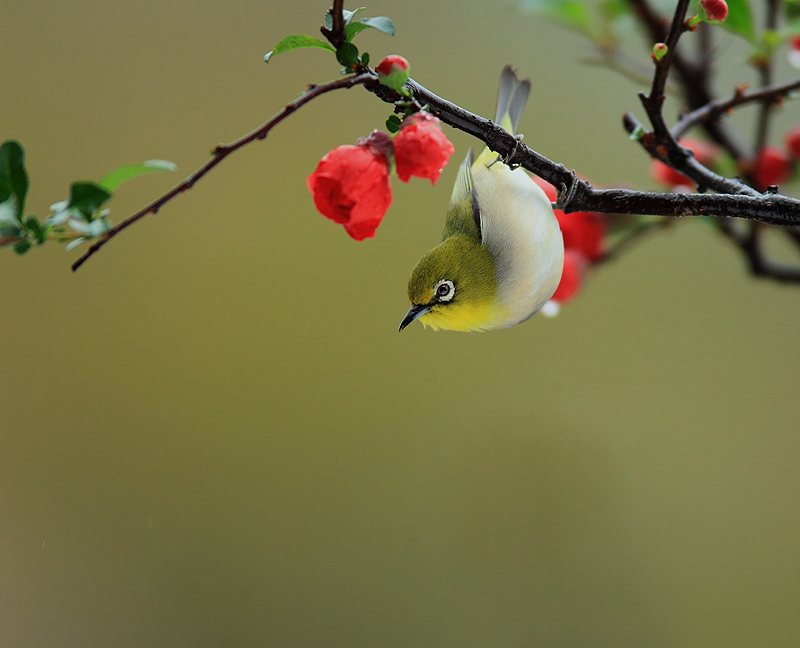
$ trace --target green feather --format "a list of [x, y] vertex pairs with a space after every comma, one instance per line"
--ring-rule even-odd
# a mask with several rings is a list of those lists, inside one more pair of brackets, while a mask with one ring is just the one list
[[472, 180], [471, 169], [473, 162], [472, 150], [470, 149], [459, 170], [454, 189], [451, 196], [442, 237], [442, 241], [459, 234], [464, 234], [476, 242], [481, 243], [480, 213]]

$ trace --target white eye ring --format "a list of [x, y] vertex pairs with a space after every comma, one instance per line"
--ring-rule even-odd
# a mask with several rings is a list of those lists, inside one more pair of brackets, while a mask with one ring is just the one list
[[452, 281], [448, 280], [441, 280], [434, 286], [434, 295], [442, 302], [448, 302], [453, 299], [455, 292], [455, 287]]

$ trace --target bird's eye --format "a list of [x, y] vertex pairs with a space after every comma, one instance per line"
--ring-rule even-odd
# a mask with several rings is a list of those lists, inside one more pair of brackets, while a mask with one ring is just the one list
[[449, 301], [454, 297], [455, 289], [453, 282], [449, 280], [440, 280], [436, 285], [434, 289], [434, 293], [439, 300], [440, 301], [445, 302]]

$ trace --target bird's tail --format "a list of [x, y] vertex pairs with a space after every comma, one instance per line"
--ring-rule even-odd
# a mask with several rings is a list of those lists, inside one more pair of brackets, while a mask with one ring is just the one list
[[[531, 88], [531, 83], [529, 79], [520, 80], [515, 71], [510, 65], [506, 65], [501, 74], [499, 86], [496, 117], [495, 122], [509, 132], [515, 133], [523, 110], [528, 98]], [[475, 165], [488, 165], [497, 159], [497, 155], [486, 146], [475, 161]]]
[[503, 69], [500, 79], [495, 122], [513, 134], [517, 129], [521, 114], [527, 101], [531, 88], [531, 83], [529, 79], [520, 80], [512, 66], [506, 65]]

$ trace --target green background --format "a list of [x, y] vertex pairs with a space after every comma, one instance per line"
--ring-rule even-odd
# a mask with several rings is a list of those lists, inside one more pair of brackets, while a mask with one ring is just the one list
[[[382, 126], [390, 108], [359, 88], [321, 97], [274, 130], [267, 140], [237, 153], [188, 193], [118, 237], [74, 276], [63, 248], [51, 245], [22, 257], [1, 253], [2, 351], [0, 365], [0, 644], [17, 647], [530, 647], [795, 647], [800, 632], [800, 451], [798, 381], [800, 290], [750, 278], [739, 256], [708, 226], [688, 219], [597, 272], [561, 315], [486, 334], [433, 333], [416, 324], [398, 335], [409, 269], [437, 240], [458, 163], [474, 141], [447, 128], [458, 153], [438, 184], [393, 181], [394, 203], [374, 240], [357, 243], [315, 211], [304, 181], [324, 153]], [[311, 83], [337, 78], [339, 65], [320, 49], [286, 53], [265, 66], [261, 56], [286, 34], [316, 34], [326, 4], [258, 2], [2, 2], [1, 137], [23, 141], [32, 178], [28, 210], [43, 217], [75, 179], [97, 179], [120, 164], [155, 158], [174, 160], [180, 172], [143, 178], [123, 187], [110, 204], [116, 222], [201, 165], [213, 144], [234, 139], [264, 121]], [[412, 75], [431, 90], [481, 114], [493, 116], [498, 71], [511, 61], [535, 88], [520, 127], [528, 144], [600, 184], [649, 186], [647, 158], [620, 128], [624, 109], [640, 113], [635, 84], [579, 62], [593, 51], [571, 33], [512, 11], [510, 2], [380, 2], [368, 6], [367, 15], [391, 15], [399, 25], [396, 38], [366, 31], [356, 41], [374, 57], [400, 52], [412, 61]], [[719, 86], [726, 94], [735, 82], [754, 80], [726, 39], [718, 49], [732, 69]], [[797, 104], [788, 103], [780, 123], [797, 121]], [[751, 127], [755, 114], [747, 108], [736, 119]]]

